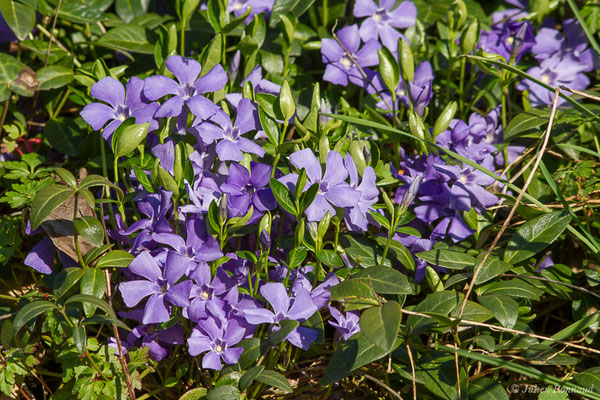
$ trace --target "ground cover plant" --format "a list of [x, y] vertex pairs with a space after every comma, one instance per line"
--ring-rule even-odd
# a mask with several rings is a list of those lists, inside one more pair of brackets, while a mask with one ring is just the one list
[[176, 0], [0, 0], [0, 393], [10, 399], [255, 399], [259, 398], [532, 399], [600, 398], [599, 228], [596, 216], [600, 187], [599, 97], [595, 97], [600, 50], [597, 41], [600, 12], [595, 0], [511, 0], [506, 2], [354, 0]]

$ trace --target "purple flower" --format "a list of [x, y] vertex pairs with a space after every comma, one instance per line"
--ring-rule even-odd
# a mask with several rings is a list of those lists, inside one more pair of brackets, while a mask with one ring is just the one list
[[414, 4], [410, 1], [405, 1], [401, 3], [395, 8], [396, 0], [379, 0], [377, 5], [374, 0], [357, 0], [354, 7], [353, 13], [356, 18], [367, 17], [362, 23], [359, 30], [360, 36], [364, 42], [374, 39], [381, 39], [382, 43], [393, 52], [397, 52], [398, 40], [402, 35], [395, 28], [402, 29], [415, 25], [417, 16], [417, 10]]
[[[530, 69], [526, 72], [533, 77], [553, 87], [564, 86], [577, 90], [583, 90], [589, 86], [590, 82], [589, 78], [583, 73], [582, 65], [574, 59], [570, 57], [561, 58], [559, 53], [542, 61], [540, 65]], [[529, 90], [529, 100], [533, 106], [538, 106], [552, 103], [554, 97], [553, 92], [529, 80], [524, 80], [517, 85], [518, 90]], [[566, 99], [558, 98], [558, 105], [562, 105], [566, 103]]]
[[456, 165], [448, 165], [444, 166], [436, 164], [436, 168], [442, 173], [455, 180], [451, 187], [449, 207], [454, 210], [459, 211], [470, 211], [473, 206], [480, 212], [484, 212], [485, 208], [494, 205], [498, 200], [496, 196], [485, 190], [483, 186], [491, 185], [496, 181], [492, 178], [480, 171], [467, 166], [462, 168]]
[[[515, 42], [519, 43], [520, 48], [518, 53], [514, 54], [515, 58], [514, 62], [517, 63], [525, 54], [529, 53], [534, 45], [535, 41], [533, 33], [532, 24], [530, 21], [516, 21], [510, 20], [500, 24], [492, 25], [491, 31], [482, 31], [480, 37], [478, 46], [486, 52], [498, 54], [504, 58], [506, 62], [509, 62], [511, 57], [511, 51]], [[526, 25], [526, 29], [523, 30], [523, 25]]]
[[244, 350], [242, 347], [233, 347], [243, 339], [245, 331], [240, 325], [238, 321], [234, 319], [224, 322], [215, 320], [214, 318], [207, 318], [194, 328], [191, 335], [188, 339], [189, 352], [191, 356], [196, 356], [202, 353], [207, 352], [202, 360], [202, 367], [208, 369], [221, 370], [222, 366], [221, 360], [227, 364], [236, 364]]
[[243, 160], [243, 152], [256, 154], [261, 157], [266, 153], [260, 146], [251, 140], [242, 136], [244, 134], [250, 131], [259, 129], [260, 125], [256, 108], [248, 98], [240, 100], [235, 123], [233, 124], [228, 116], [222, 111], [217, 114], [214, 118], [199, 125], [195, 128], [199, 138], [207, 145], [217, 141], [216, 152], [221, 161], [234, 161], [239, 162]]
[[356, 205], [348, 209], [344, 217], [345, 222], [349, 229], [355, 232], [360, 233], [367, 230], [368, 224], [367, 217], [370, 215], [369, 210], [373, 209], [372, 205], [377, 202], [379, 192], [376, 186], [376, 175], [374, 170], [371, 166], [367, 166], [364, 170], [362, 176], [362, 181], [359, 185], [359, 179], [357, 167], [351, 155], [347, 153], [344, 159], [344, 164], [350, 176], [350, 187], [356, 191], [358, 195], [358, 199]]
[[337, 33], [338, 38], [344, 47], [343, 49], [334, 39], [323, 38], [321, 46], [322, 62], [326, 64], [326, 67], [323, 79], [338, 85], [347, 86], [349, 80], [354, 84], [360, 86], [365, 86], [364, 79], [358, 68], [346, 52], [347, 51], [361, 68], [376, 65], [378, 64], [378, 58], [377, 51], [381, 46], [378, 41], [374, 39], [368, 40], [360, 50], [360, 38], [357, 25], [351, 25], [339, 30]]
[[192, 282], [188, 280], [178, 283], [179, 279], [183, 276], [189, 265], [190, 260], [172, 251], [168, 252], [164, 266], [162, 270], [155, 258], [151, 256], [149, 252], [143, 251], [131, 263], [127, 270], [146, 279], [133, 280], [122, 282], [119, 287], [123, 300], [128, 307], [134, 307], [142, 300], [149, 296], [144, 309], [143, 324], [168, 322], [170, 315], [167, 305], [167, 302], [180, 307], [189, 306], [190, 291]]
[[335, 327], [339, 336], [344, 340], [347, 340], [355, 334], [360, 332], [360, 327], [359, 322], [360, 316], [358, 311], [347, 311], [345, 317], [340, 311], [330, 306], [328, 306], [331, 315], [336, 321], [329, 321], [329, 324]]
[[[332, 215], [336, 214], [334, 206], [343, 208], [348, 207], [354, 207], [357, 203], [356, 199], [357, 193], [345, 180], [348, 176], [348, 172], [344, 165], [341, 155], [335, 151], [331, 151], [327, 154], [325, 175], [323, 175], [320, 163], [314, 154], [311, 149], [304, 149], [295, 152], [288, 157], [290, 161], [297, 169], [306, 169], [307, 179], [306, 190], [313, 184], [319, 184], [319, 189], [317, 195], [311, 204], [306, 210], [306, 215], [309, 221], [321, 221], [328, 211]], [[289, 174], [281, 178], [282, 182], [295, 184], [298, 177], [296, 174]]]
[[[275, 95], [279, 95], [280, 89], [281, 91], [281, 86], [262, 78], [262, 69], [260, 65], [256, 65], [254, 68], [242, 82], [240, 85], [242, 88], [245, 82], [251, 82], [255, 93], [266, 93]], [[237, 109], [240, 101], [243, 97], [241, 93], [230, 93], [225, 95], [227, 100]]]
[[184, 314], [190, 319], [194, 321], [198, 321], [208, 316], [207, 309], [208, 303], [221, 296], [235, 286], [237, 282], [228, 275], [222, 267], [217, 268], [214, 279], [211, 277], [211, 269], [207, 263], [199, 263], [195, 270], [189, 275], [195, 282], [190, 294], [192, 299], [189, 306]]
[[313, 289], [309, 279], [307, 278], [306, 274], [313, 271], [313, 267], [310, 264], [297, 270], [296, 276], [293, 280], [293, 284], [291, 290], [292, 295], [296, 296], [303, 290], [310, 292], [311, 299], [317, 308], [320, 309], [324, 307], [329, 303], [331, 295], [329, 290], [330, 288], [339, 284], [339, 280], [333, 272], [328, 273], [324, 280], [315, 288]]
[[265, 211], [273, 210], [277, 204], [272, 192], [268, 186], [271, 174], [271, 166], [264, 164], [253, 162], [250, 163], [250, 172], [244, 167], [236, 163], [229, 164], [229, 175], [225, 183], [221, 185], [221, 190], [228, 195], [228, 204], [231, 216], [242, 216], [246, 214], [251, 205], [254, 207], [252, 216], [248, 224], [252, 224], [262, 217]]
[[158, 128], [158, 123], [153, 117], [159, 106], [157, 103], [148, 103], [141, 93], [144, 86], [144, 81], [136, 77], [132, 77], [126, 85], [127, 91], [119, 81], [111, 77], [105, 77], [91, 86], [90, 93], [92, 96], [109, 104], [95, 103], [91, 103], [85, 106], [81, 113], [81, 117], [96, 130], [100, 130], [108, 121], [112, 121], [103, 129], [102, 136], [109, 142], [113, 133], [120, 124], [126, 119], [130, 117], [134, 117], [138, 123], [150, 122], [150, 131], [154, 130]]
[[31, 251], [24, 260], [24, 264], [43, 274], [51, 274], [57, 248], [48, 236], [34, 246]]
[[[288, 297], [285, 287], [282, 283], [266, 283], [260, 288], [260, 292], [270, 304], [273, 310], [273, 312], [264, 308], [250, 309], [246, 310], [244, 316], [249, 323], [256, 325], [265, 323], [276, 324], [285, 319], [295, 320], [303, 323], [317, 311], [317, 307], [312, 300], [309, 292], [303, 289], [298, 292], [295, 298]], [[287, 340], [294, 345], [308, 351], [309, 346], [317, 339], [318, 333], [311, 329], [299, 326], [287, 336]]]
[[413, 82], [408, 82], [408, 92], [410, 100], [413, 105], [415, 111], [419, 116], [423, 116], [424, 112], [432, 97], [432, 88], [435, 75], [433, 73], [431, 65], [428, 61], [424, 61], [417, 66], [414, 77]]
[[184, 104], [188, 106], [192, 113], [203, 120], [207, 119], [218, 111], [219, 107], [200, 94], [218, 91], [223, 88], [228, 79], [227, 75], [222, 66], [218, 64], [204, 76], [198, 78], [202, 68], [199, 62], [189, 58], [175, 55], [169, 57], [165, 63], [168, 70], [174, 74], [178, 81], [161, 75], [157, 75], [146, 78], [144, 88], [144, 95], [151, 100], [155, 100], [169, 94], [174, 95], [162, 104], [156, 112], [155, 117], [176, 117], [182, 113]]
[[153, 241], [152, 236], [153, 233], [167, 233], [173, 230], [167, 219], [167, 214], [170, 210], [171, 206], [171, 197], [172, 193], [169, 191], [161, 190], [156, 194], [148, 194], [140, 200], [136, 198], [138, 210], [149, 218], [141, 219], [130, 225], [128, 229], [123, 232], [124, 235], [130, 235], [135, 232], [141, 230], [137, 237], [135, 238], [133, 248], [135, 249], [147, 245]]
[[250, 13], [245, 21], [247, 23], [253, 19], [254, 15], [260, 14], [264, 12], [268, 17], [273, 7], [274, 0], [232, 0], [227, 3], [227, 12], [232, 13], [237, 17], [241, 16], [250, 6], [252, 8]]

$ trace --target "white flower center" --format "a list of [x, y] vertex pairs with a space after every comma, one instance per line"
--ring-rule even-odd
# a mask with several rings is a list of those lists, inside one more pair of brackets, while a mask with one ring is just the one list
[[345, 68], [347, 69], [351, 67], [352, 65], [352, 60], [346, 55], [344, 55], [340, 61]]
[[215, 346], [214, 350], [215, 352], [220, 354], [221, 352], [222, 354], [223, 350], [222, 346], [218, 345], [216, 346]]
[[552, 78], [551, 78], [550, 74], [546, 74], [548, 73], [541, 75], [540, 81], [546, 84], [548, 84], [550, 83]]
[[513, 45], [512, 44], [514, 41], [514, 37], [510, 36], [506, 39], [506, 43], [509, 45]]
[[200, 296], [203, 300], [207, 300], [209, 297], [209, 293], [206, 291], [202, 291], [200, 295]]

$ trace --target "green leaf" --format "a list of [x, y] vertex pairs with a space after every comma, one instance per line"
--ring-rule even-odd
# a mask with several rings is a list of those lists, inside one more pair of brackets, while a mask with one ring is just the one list
[[435, 249], [415, 254], [420, 258], [432, 265], [444, 267], [450, 269], [460, 270], [465, 269], [473, 269], [476, 259], [464, 253], [443, 249]]
[[240, 392], [237, 387], [230, 385], [225, 385], [214, 388], [206, 394], [206, 400], [238, 400], [240, 396]]
[[[338, 347], [331, 358], [320, 382], [324, 386], [340, 380], [362, 366], [372, 362], [381, 358], [388, 353], [375, 345], [365, 338], [363, 334], [359, 332], [343, 343]], [[392, 347], [396, 347], [401, 343], [399, 339]]]
[[84, 326], [74, 326], [73, 329], [72, 333], [74, 342], [79, 354], [82, 355], [85, 351], [86, 346], [87, 342], [87, 337]]
[[127, 126], [122, 129], [117, 128], [115, 132], [112, 140], [115, 157], [124, 156], [132, 152], [140, 145], [147, 135], [149, 127], [149, 123], [144, 123], [140, 124], [134, 124]]
[[[442, 291], [427, 295], [425, 299], [410, 310], [413, 311], [423, 313], [431, 313], [448, 317], [455, 307], [460, 306], [459, 304], [464, 297], [462, 293], [451, 291]], [[434, 319], [421, 316], [410, 315], [407, 320], [406, 325], [407, 329], [412, 330], [411, 335], [415, 335], [436, 325], [436, 321]]]
[[504, 136], [505, 140], [517, 135], [525, 133], [540, 132], [539, 128], [548, 123], [549, 111], [546, 109], [531, 109], [518, 114], [510, 120], [504, 132]]
[[255, 364], [257, 359], [265, 352], [269, 345], [267, 340], [263, 340], [256, 338], [252, 338], [248, 339], [245, 339], [240, 342], [238, 346], [244, 348], [244, 353], [242, 353], [238, 362], [242, 369], [246, 369], [252, 365]]
[[[475, 280], [475, 285], [479, 285], [484, 283], [508, 271], [514, 267], [510, 264], [502, 261], [495, 256], [490, 255], [485, 262], [481, 268], [480, 271]], [[478, 256], [475, 262], [475, 266], [478, 266], [485, 254], [485, 252], [481, 252]]]
[[293, 197], [292, 193], [289, 188], [282, 183], [275, 179], [271, 177], [270, 184], [271, 188], [275, 197], [277, 201], [284, 210], [293, 215], [296, 215], [295, 201]]
[[258, 365], [248, 370], [241, 378], [239, 382], [239, 386], [242, 391], [245, 391], [262, 371], [263, 371], [265, 367], [261, 365]]
[[365, 310], [361, 313], [360, 320], [361, 331], [364, 337], [383, 350], [390, 352], [396, 340], [402, 317], [402, 310], [400, 305], [395, 301], [388, 301], [383, 306], [377, 307], [372, 307]]
[[71, 172], [63, 168], [57, 167], [54, 171], [56, 174], [60, 176], [60, 177], [66, 184], [75, 189], [77, 188], [77, 182], [75, 178]]
[[516, 301], [510, 297], [499, 294], [497, 295], [479, 296], [478, 301], [489, 310], [493, 313], [494, 317], [506, 328], [512, 329], [515, 325], [517, 321], [519, 313], [519, 307]]
[[54, 210], [74, 195], [75, 191], [71, 188], [63, 185], [56, 184], [44, 188], [38, 192], [33, 200], [30, 216], [31, 228], [33, 230], [37, 228]]
[[369, 285], [363, 281], [351, 279], [343, 281], [337, 285], [330, 288], [331, 296], [331, 301], [337, 301], [344, 302], [345, 308], [347, 311], [361, 309], [366, 307], [380, 305], [373, 291]]
[[[100, 269], [94, 268], [88, 268], [83, 275], [80, 284], [81, 294], [93, 296], [102, 300], [106, 287], [106, 280], [104, 272]], [[96, 305], [89, 303], [83, 303], [84, 314], [89, 317], [93, 315], [96, 309]]]
[[257, 381], [267, 385], [281, 389], [287, 393], [292, 393], [293, 389], [286, 378], [278, 372], [270, 370], [263, 370], [256, 378]]
[[19, 310], [13, 322], [13, 330], [15, 335], [27, 324], [42, 314], [52, 310], [58, 310], [58, 307], [53, 303], [46, 301], [39, 300], [29, 303]]
[[105, 255], [101, 258], [100, 258], [94, 268], [124, 268], [128, 267], [131, 262], [135, 257], [131, 254], [122, 250], [112, 250]]
[[136, 25], [122, 25], [109, 30], [105, 35], [101, 36], [96, 43], [102, 46], [110, 48], [115, 50], [122, 51], [146, 54], [153, 54], [154, 50], [154, 46], [149, 41], [145, 29]]
[[[375, 220], [389, 231], [391, 226], [389, 221], [386, 217], [375, 210], [369, 210], [370, 214]], [[385, 240], [383, 245], [385, 245], [386, 238], [381, 238]], [[358, 142], [354, 142], [352, 143], [356, 143]]]
[[141, 15], [145, 13], [147, 9], [148, 2], [140, 0], [116, 0], [115, 7], [116, 12], [119, 17], [126, 23], [130, 23], [133, 18]]
[[111, 188], [116, 191], [119, 198], [123, 200], [123, 191], [116, 185], [104, 177], [96, 174], [91, 174], [82, 179], [79, 185], [79, 189], [82, 190], [87, 189], [91, 187], [102, 186], [106, 186]]
[[304, 246], [299, 246], [291, 251], [288, 256], [288, 268], [291, 269], [298, 267], [306, 258], [308, 254], [307, 248]]
[[180, 397], [179, 400], [199, 400], [205, 397], [207, 393], [207, 389], [205, 388], [196, 388], [190, 390]]
[[[71, 1], [63, 2], [59, 10], [59, 17], [66, 20], [80, 24], [95, 23], [101, 20], [103, 16], [103, 12], [107, 7], [98, 1], [86, 0], [85, 2]], [[108, 5], [110, 6], [110, 1]]]
[[279, 330], [270, 332], [268, 336], [269, 343], [273, 345], [281, 342], [286, 339], [287, 336], [295, 329], [299, 326], [299, 322], [294, 320], [289, 320], [285, 319], [279, 322]]
[[[363, 235], [351, 234], [346, 234], [344, 235], [340, 235], [340, 244], [348, 256], [354, 261], [355, 265], [365, 268], [373, 267], [379, 265], [383, 256], [383, 250], [376, 245], [374, 241]], [[391, 266], [390, 261], [386, 259], [384, 261], [384, 265]]]
[[291, 90], [287, 79], [283, 84], [280, 91], [280, 95], [278, 100], [279, 102], [279, 106], [282, 112], [284, 117], [284, 121], [288, 121], [291, 117], [292, 118], [295, 112], [295, 105]]
[[117, 320], [115, 312], [107, 302], [94, 296], [85, 294], [79, 294], [70, 297], [65, 301], [64, 305], [67, 306], [74, 303], [79, 303], [84, 304], [88, 303], [101, 309], [110, 317], [113, 322]]
[[14, 80], [18, 78], [20, 70], [25, 66], [19, 61], [15, 58], [9, 55], [4, 53], [0, 53], [0, 101], [4, 101], [10, 96], [11, 92], [10, 86]]
[[412, 289], [406, 276], [397, 270], [393, 268], [382, 266], [377, 266], [361, 270], [360, 270], [352, 276], [352, 280], [357, 280], [362, 282], [373, 288], [374, 291], [379, 294], [412, 294]]
[[554, 211], [535, 218], [527, 222], [523, 225], [514, 233], [506, 247], [504, 255], [504, 261], [512, 264], [516, 264], [520, 262], [528, 259], [544, 249], [560, 236], [569, 224], [571, 217], [566, 211]]
[[0, 0], [0, 12], [4, 18], [4, 19], [15, 35], [20, 41], [25, 40], [34, 27], [36, 20], [36, 16], [35, 9], [24, 2], [13, 0]]
[[76, 267], [68, 268], [62, 271], [55, 279], [55, 284], [59, 284], [58, 288], [56, 288], [54, 294], [59, 298], [65, 295], [81, 278], [86, 270]]
[[224, 45], [223, 40], [223, 35], [219, 34], [215, 36], [203, 50], [199, 58], [202, 68], [200, 76], [204, 76], [220, 63], [223, 52], [222, 50]]
[[72, 156], [78, 156], [80, 151], [83, 136], [82, 134], [82, 130], [78, 123], [78, 120], [70, 118], [58, 117], [58, 118], [47, 121], [44, 131], [45, 136], [52, 147], [61, 153]]
[[579, 373], [574, 376], [574, 381], [583, 387], [587, 388], [591, 388], [595, 393], [600, 393], [600, 367], [593, 367], [583, 371]]
[[262, 127], [269, 140], [269, 142], [276, 146], [279, 144], [279, 128], [277, 122], [271, 117], [266, 114], [262, 107], [259, 107], [258, 111], [261, 124]]
[[84, 217], [77, 218], [73, 220], [74, 227], [78, 234], [82, 236], [88, 243], [95, 247], [99, 247], [102, 246], [104, 238], [104, 229], [100, 221], [96, 218], [92, 216], [82, 216]]
[[280, 22], [281, 16], [286, 14], [290, 12], [297, 18], [298, 18], [311, 7], [315, 0], [275, 0], [272, 8], [271, 15], [269, 19], [269, 25], [272, 29]]
[[316, 254], [317, 257], [324, 265], [332, 267], [343, 267], [344, 263], [334, 250], [323, 249], [317, 251]]
[[70, 83], [73, 79], [74, 74], [72, 69], [63, 66], [57, 65], [52, 65], [41, 68], [37, 72], [37, 78], [39, 82], [38, 90], [47, 90], [59, 88], [64, 86]]
[[481, 294], [492, 295], [503, 294], [512, 297], [525, 298], [535, 300], [539, 300], [544, 293], [544, 292], [528, 282], [520, 278], [517, 278], [498, 282], [493, 282], [478, 289], [477, 289]]
[[382, 78], [386, 87], [392, 95], [395, 100], [396, 92], [400, 79], [400, 71], [399, 66], [396, 59], [387, 47], [383, 46], [378, 52], [379, 62], [379, 70]]

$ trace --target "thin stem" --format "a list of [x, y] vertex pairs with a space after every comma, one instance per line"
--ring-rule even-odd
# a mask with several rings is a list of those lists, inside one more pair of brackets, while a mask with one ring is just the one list
[[2, 115], [0, 118], [0, 140], [2, 139], [2, 135], [3, 127], [7, 114], [8, 110], [10, 97], [6, 99], [3, 110]]
[[77, 219], [78, 203], [78, 193], [75, 193], [74, 200], [73, 223], [73, 233], [74, 243], [78, 259], [81, 266], [85, 269], [87, 269], [87, 265], [85, 262], [81, 253], [78, 237], [78, 233], [76, 228], [75, 227], [75, 219]]

